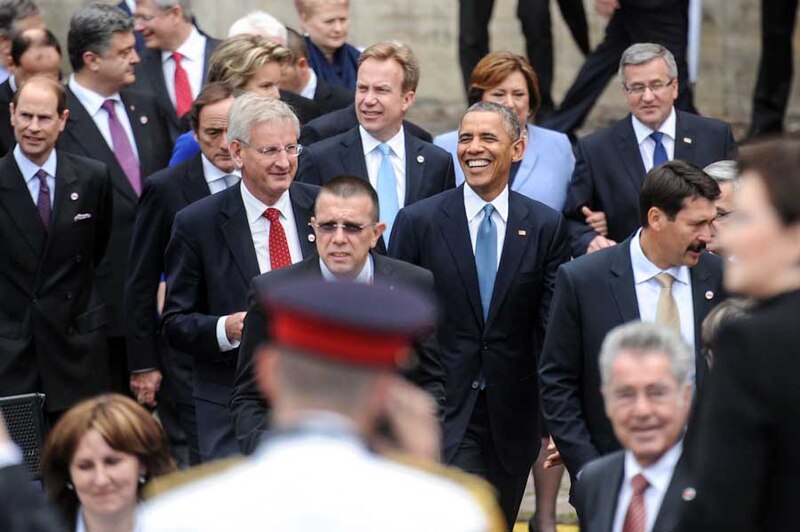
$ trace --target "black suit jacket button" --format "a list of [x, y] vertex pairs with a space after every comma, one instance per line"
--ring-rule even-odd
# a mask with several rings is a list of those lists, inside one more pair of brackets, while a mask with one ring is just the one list
[[81, 263], [82, 261], [82, 255], [78, 254], [80, 255], [76, 255], [74, 260], [75, 260], [76, 263]]
[[72, 299], [73, 295], [73, 293], [68, 291], [68, 292], [65, 293], [65, 299], [69, 300]]
[[489, 349], [489, 344], [484, 342], [482, 346], [482, 350], [484, 351], [488, 351]]
[[473, 381], [471, 387], [473, 388], [471, 389], [477, 390], [480, 386], [480, 385], [479, 381], [475, 380], [477, 381]]
[[74, 327], [71, 326], [67, 328], [67, 334], [72, 335], [74, 332]]

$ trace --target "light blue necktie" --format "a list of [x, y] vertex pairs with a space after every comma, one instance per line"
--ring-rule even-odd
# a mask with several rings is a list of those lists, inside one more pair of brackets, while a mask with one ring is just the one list
[[390, 148], [386, 143], [381, 143], [378, 148], [382, 155], [381, 161], [378, 172], [377, 183], [377, 192], [379, 201], [380, 219], [387, 224], [386, 230], [384, 234], [384, 239], [388, 248], [389, 238], [391, 233], [393, 224], [399, 209], [396, 177], [391, 163], [390, 154]]
[[669, 160], [664, 146], [662, 140], [664, 133], [659, 131], [650, 134], [650, 137], [655, 141], [655, 147], [653, 157], [653, 167], [655, 167], [665, 163]]
[[483, 208], [484, 216], [478, 228], [475, 251], [475, 259], [484, 320], [488, 318], [497, 268], [497, 238], [496, 227], [492, 220], [492, 214], [495, 210], [492, 204], [486, 204]]

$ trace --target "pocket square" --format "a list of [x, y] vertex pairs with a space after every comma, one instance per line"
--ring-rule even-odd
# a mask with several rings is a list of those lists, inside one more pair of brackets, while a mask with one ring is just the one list
[[73, 221], [76, 222], [83, 220], [91, 219], [92, 217], [91, 213], [80, 213], [75, 216]]

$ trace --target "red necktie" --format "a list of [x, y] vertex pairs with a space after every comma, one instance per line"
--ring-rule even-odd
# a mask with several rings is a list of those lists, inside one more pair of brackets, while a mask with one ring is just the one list
[[292, 264], [286, 236], [284, 229], [280, 221], [281, 212], [277, 209], [273, 208], [268, 208], [263, 215], [270, 221], [269, 238], [269, 252], [271, 269], [275, 270]]
[[638, 474], [632, 478], [631, 482], [633, 490], [633, 495], [625, 517], [622, 532], [645, 532], [646, 516], [644, 500], [644, 493], [650, 484], [642, 474]]
[[191, 89], [186, 71], [180, 63], [184, 56], [178, 52], [173, 52], [172, 57], [175, 63], [174, 85], [175, 89], [176, 109], [177, 116], [181, 117], [190, 110], [193, 100]]

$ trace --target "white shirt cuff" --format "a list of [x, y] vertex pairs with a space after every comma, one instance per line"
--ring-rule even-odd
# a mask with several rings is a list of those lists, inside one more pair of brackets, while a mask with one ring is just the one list
[[229, 341], [225, 329], [225, 325], [226, 319], [230, 316], [226, 315], [227, 316], [222, 316], [217, 320], [216, 333], [219, 349], [223, 352], [232, 350], [239, 347], [240, 343], [240, 340]]

